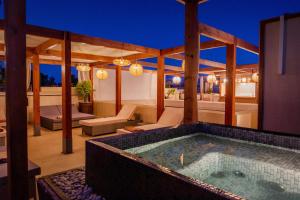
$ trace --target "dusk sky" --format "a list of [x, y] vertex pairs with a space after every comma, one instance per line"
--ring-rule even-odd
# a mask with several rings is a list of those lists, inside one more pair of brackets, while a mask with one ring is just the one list
[[[52, 28], [101, 37], [114, 40], [142, 45], [157, 48], [165, 48], [183, 45], [184, 41], [184, 6], [174, 0], [117, 0], [113, 1], [105, 0], [87, 0], [83, 1], [75, 0], [27, 0], [27, 23]], [[199, 6], [199, 20], [203, 22], [233, 34], [254, 44], [258, 45], [259, 37], [259, 23], [261, 20], [288, 13], [300, 12], [300, 0], [211, 0]], [[225, 48], [203, 52], [200, 57], [222, 62], [225, 62]], [[242, 51], [238, 51], [238, 64], [254, 63], [258, 61], [256, 56]], [[51, 73], [56, 77], [60, 76], [60, 68], [54, 68]], [[3, 5], [1, 5], [1, 16], [3, 19]]]

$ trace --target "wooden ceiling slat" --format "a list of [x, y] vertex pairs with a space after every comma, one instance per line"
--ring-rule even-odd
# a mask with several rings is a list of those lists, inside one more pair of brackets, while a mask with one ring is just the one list
[[55, 39], [50, 39], [45, 42], [39, 45], [35, 48], [35, 52], [38, 54], [39, 54], [43, 51], [46, 50], [51, 47], [57, 44], [61, 43], [61, 40]]

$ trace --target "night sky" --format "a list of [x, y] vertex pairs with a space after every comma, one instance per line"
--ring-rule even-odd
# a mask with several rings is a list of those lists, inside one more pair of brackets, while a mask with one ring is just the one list
[[[52, 28], [101, 37], [109, 39], [157, 48], [165, 48], [183, 45], [184, 41], [184, 6], [174, 0], [117, 0], [113, 1], [107, 0], [87, 0], [83, 1], [75, 0], [27, 0], [27, 23]], [[259, 23], [261, 20], [281, 15], [285, 13], [289, 13], [300, 12], [300, 0], [209, 0], [208, 2], [199, 6], [199, 20], [203, 22], [233, 34], [254, 44], [258, 45], [259, 37]], [[202, 51], [201, 57], [221, 62], [225, 62], [225, 49], [221, 48], [217, 50]], [[238, 64], [254, 63], [258, 61], [257, 56], [251, 54], [240, 50], [238, 53]], [[60, 69], [56, 67], [52, 68], [46, 67], [42, 67], [42, 71], [54, 76], [60, 81]], [[3, 5], [1, 5], [1, 10], [0, 17], [3, 18]]]

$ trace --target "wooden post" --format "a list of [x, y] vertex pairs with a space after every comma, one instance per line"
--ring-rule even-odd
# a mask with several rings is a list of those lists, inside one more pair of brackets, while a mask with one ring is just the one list
[[39, 136], [41, 135], [40, 128], [40, 68], [39, 59], [39, 55], [35, 54], [34, 54], [32, 58], [33, 64], [33, 122], [34, 136]]
[[4, 3], [5, 31], [6, 59], [7, 66], [6, 69], [6, 106], [7, 136], [8, 179], [9, 193], [9, 199], [18, 200], [28, 199], [29, 196], [28, 191], [28, 163], [27, 140], [27, 108], [26, 77], [26, 4], [25, 0], [5, 0]]
[[122, 73], [121, 66], [116, 66], [116, 100], [115, 104], [116, 103], [115, 107], [116, 111], [116, 115], [118, 114], [121, 109], [121, 83], [122, 77], [121, 79], [122, 74], [120, 73]]
[[70, 33], [65, 31], [64, 36], [64, 40], [62, 43], [62, 116], [63, 138], [63, 152], [64, 154], [68, 154], [73, 152], [72, 143], [72, 123], [71, 102], [71, 46]]
[[164, 96], [165, 84], [164, 63], [164, 58], [163, 56], [159, 56], [157, 60], [158, 65], [157, 66], [157, 121], [160, 118], [164, 110]]
[[235, 89], [236, 69], [236, 45], [234, 44], [229, 44], [231, 45], [227, 45], [226, 54], [226, 77], [227, 81], [226, 84], [225, 103], [225, 125], [229, 125], [231, 126], [235, 125], [236, 121], [235, 116]]
[[184, 84], [184, 123], [188, 124], [189, 123], [193, 123], [198, 121], [197, 93], [198, 67], [199, 69], [199, 43], [198, 20], [198, 4], [199, 0], [186, 0], [185, 3], [185, 61]]
[[94, 91], [93, 76], [93, 72], [94, 68], [92, 65], [91, 68], [89, 72], [89, 73], [91, 84], [92, 91], [90, 95], [90, 101], [93, 105], [94, 101]]

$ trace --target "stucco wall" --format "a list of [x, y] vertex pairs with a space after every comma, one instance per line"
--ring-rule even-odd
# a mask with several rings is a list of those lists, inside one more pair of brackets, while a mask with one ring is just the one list
[[284, 63], [284, 74], [280, 75], [278, 72], [279, 39], [279, 21], [266, 24], [265, 31], [265, 54], [264, 58], [265, 62], [264, 71], [264, 77], [263, 94], [264, 98], [263, 105], [263, 121], [262, 128], [266, 130], [294, 133], [300, 134], [300, 55], [300, 28], [300, 17], [287, 19], [286, 24], [286, 49]]
[[[60, 105], [62, 104], [61, 87], [43, 87], [41, 88], [40, 97], [40, 104], [41, 106], [50, 105]], [[28, 122], [32, 122], [33, 104], [33, 96], [32, 92], [28, 92], [27, 94], [28, 100], [28, 106], [27, 108], [28, 112], [27, 114]], [[5, 117], [5, 93], [0, 93], [0, 119], [4, 119]], [[78, 104], [78, 98], [75, 93], [75, 89], [73, 87], [72, 90], [72, 104]]]
[[[156, 83], [157, 77], [155, 72], [151, 73], [145, 73], [141, 76], [135, 77], [131, 75], [128, 71], [122, 71], [122, 100], [127, 100], [156, 99]], [[94, 100], [99, 101], [115, 100], [115, 91], [116, 85], [115, 74], [115, 70], [107, 70], [108, 74], [108, 78], [105, 80], [100, 80], [96, 78], [96, 74], [97, 69], [94, 70]]]

